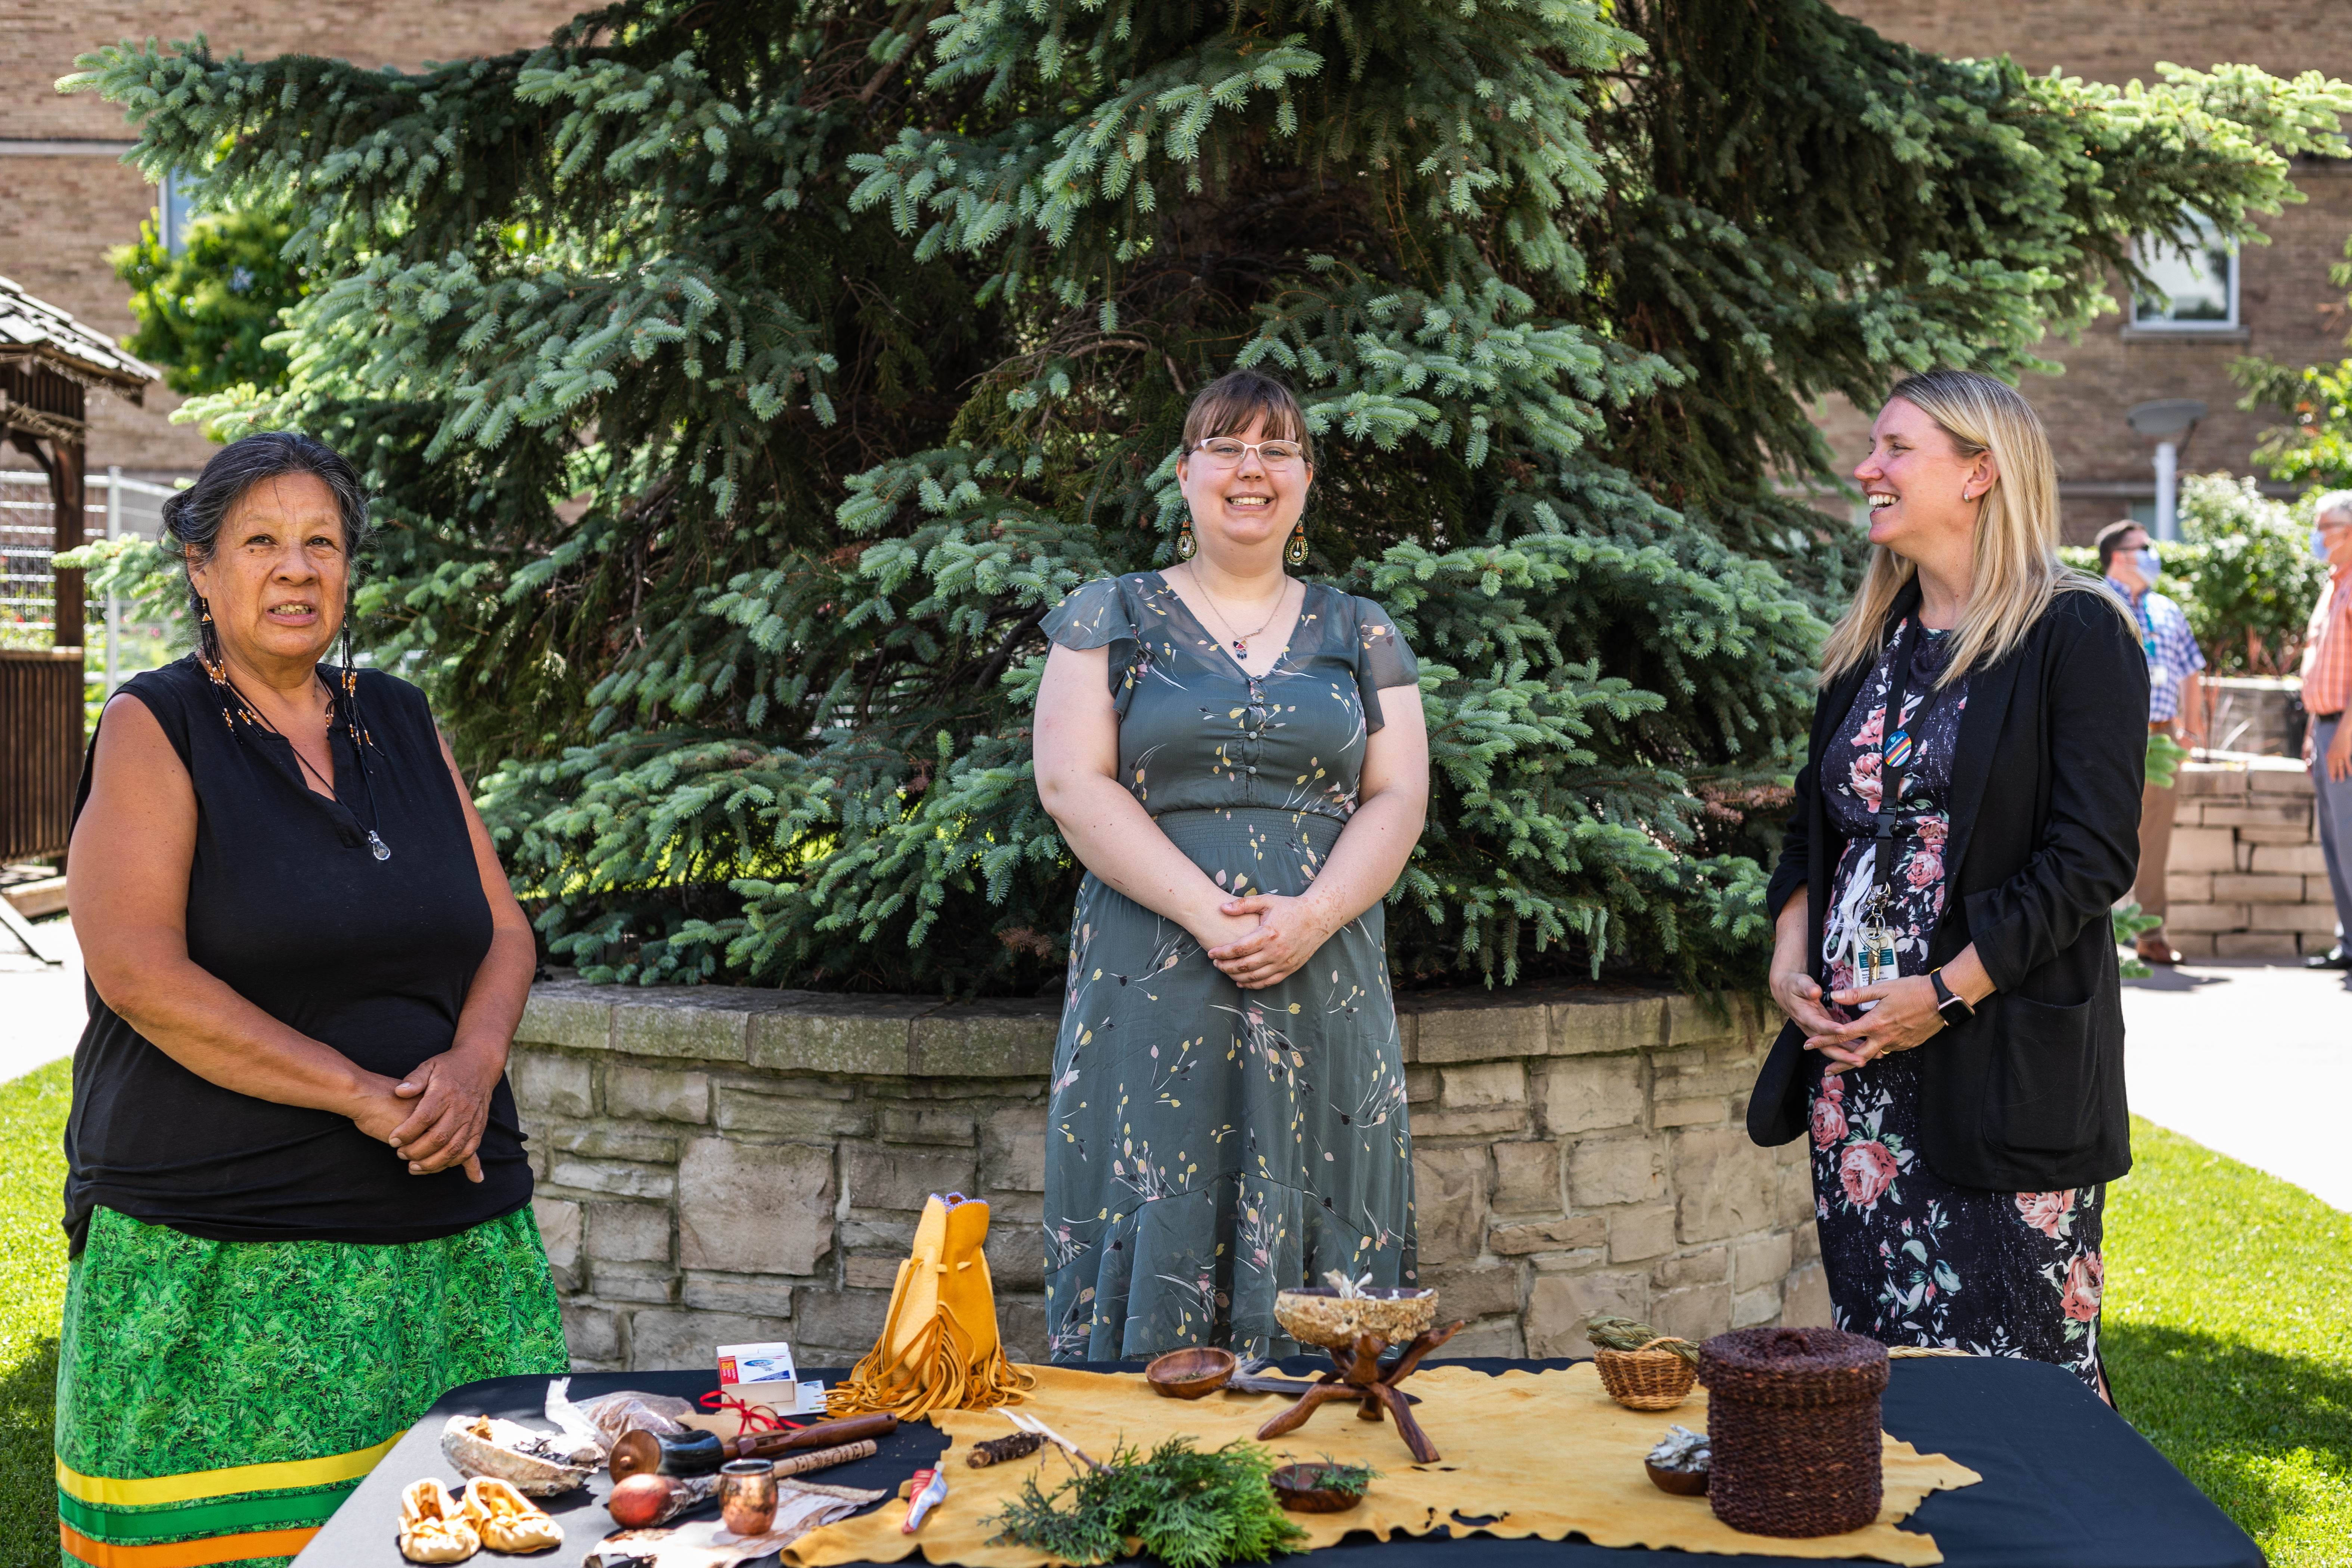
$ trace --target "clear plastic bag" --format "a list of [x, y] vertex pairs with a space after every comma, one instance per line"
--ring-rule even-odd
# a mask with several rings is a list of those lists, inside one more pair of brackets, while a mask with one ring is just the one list
[[618, 1391], [576, 1405], [568, 1397], [569, 1377], [550, 1382], [545, 1401], [545, 1415], [563, 1431], [593, 1443], [607, 1456], [620, 1436], [632, 1430], [646, 1430], [658, 1436], [675, 1437], [689, 1430], [678, 1418], [692, 1414], [695, 1407], [683, 1398], [635, 1391]]

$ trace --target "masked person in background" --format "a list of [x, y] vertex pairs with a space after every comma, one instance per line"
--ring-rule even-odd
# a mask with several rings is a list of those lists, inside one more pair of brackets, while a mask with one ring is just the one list
[[2352, 725], [2344, 722], [2347, 698], [2352, 698], [2352, 489], [2321, 495], [2314, 508], [2313, 553], [2331, 565], [2331, 576], [2315, 608], [2306, 636], [2302, 671], [2302, 697], [2310, 718], [2305, 739], [2305, 759], [2311, 767], [2321, 841], [2337, 916], [2336, 942], [2331, 951], [2308, 960], [2310, 968], [2352, 971], [2352, 946], [2347, 946], [2347, 932], [2352, 931]]
[[[2148, 727], [2193, 750], [2203, 746], [2202, 657], [2181, 607], [2155, 589], [2161, 568], [2144, 527], [2126, 519], [2102, 528], [2095, 542], [2105, 579], [2130, 605], [2147, 662], [2149, 680]], [[2139, 829], [2139, 862], [2133, 897], [2142, 913], [2162, 921], [2167, 911], [2167, 864], [2177, 805], [2177, 789], [2148, 780], [2144, 785]], [[2139, 935], [2136, 950], [2146, 963], [2170, 966], [2180, 960], [2159, 925]]]

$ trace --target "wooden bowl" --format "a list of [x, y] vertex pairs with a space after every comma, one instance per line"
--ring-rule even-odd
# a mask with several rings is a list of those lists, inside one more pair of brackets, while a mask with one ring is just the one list
[[1348, 1348], [1360, 1336], [1369, 1334], [1392, 1344], [1409, 1342], [1432, 1327], [1436, 1314], [1437, 1292], [1431, 1289], [1400, 1288], [1370, 1288], [1358, 1297], [1343, 1299], [1330, 1287], [1286, 1289], [1277, 1293], [1275, 1312], [1277, 1321], [1299, 1342], [1331, 1348]]
[[1239, 1363], [1231, 1351], [1209, 1347], [1190, 1347], [1165, 1353], [1150, 1363], [1144, 1374], [1150, 1384], [1160, 1394], [1181, 1399], [1199, 1399], [1223, 1387], [1233, 1375]]
[[1321, 1485], [1327, 1467], [1318, 1464], [1295, 1464], [1276, 1468], [1268, 1479], [1281, 1508], [1292, 1511], [1323, 1513], [1343, 1511], [1357, 1507], [1363, 1499], [1364, 1491]]
[[1674, 1495], [1690, 1497], [1705, 1496], [1708, 1489], [1710, 1472], [1667, 1469], [1644, 1459], [1644, 1465], [1651, 1481], [1662, 1490]]

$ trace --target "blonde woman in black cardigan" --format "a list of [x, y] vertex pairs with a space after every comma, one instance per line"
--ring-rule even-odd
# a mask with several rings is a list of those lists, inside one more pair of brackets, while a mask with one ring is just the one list
[[2116, 596], [2058, 563], [2054, 467], [2040, 420], [2013, 389], [1973, 372], [1938, 371], [1900, 384], [1873, 426], [1871, 453], [1854, 471], [1872, 506], [1873, 557], [1860, 592], [1825, 645], [1811, 752], [1769, 899], [1778, 919], [1770, 988], [1789, 1019], [1759, 1076], [1748, 1117], [1759, 1143], [1810, 1137], [1818, 1226], [1837, 1324], [1889, 1342], [2052, 1361], [2104, 1393], [2098, 1353], [2104, 1184], [2129, 1169], [2117, 963], [2107, 912], [2133, 884], [2144, 756], [2145, 658]]

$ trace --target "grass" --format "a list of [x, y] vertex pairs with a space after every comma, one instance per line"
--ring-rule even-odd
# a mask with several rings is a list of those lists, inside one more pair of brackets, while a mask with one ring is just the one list
[[[2336, 1568], [2352, 1562], [2352, 1218], [2294, 1187], [2135, 1118], [2135, 1172], [2112, 1186], [2105, 1225], [2105, 1358], [2120, 1408], [2175, 1465], [2253, 1536], [2276, 1568]], [[0, 1088], [0, 1568], [49, 1568], [56, 1561], [50, 1407], [67, 1260], [57, 1221], [70, 1064], [62, 1061]]]
[[2103, 1351], [2118, 1407], [2168, 1458], [2256, 1540], [2275, 1568], [2335, 1568], [2352, 1562], [2352, 1217], [2295, 1188], [2135, 1117], [2135, 1171], [2111, 1188], [2105, 1234], [2105, 1283]]
[[8, 1568], [54, 1568], [58, 1559], [52, 1442], [54, 1380], [67, 1263], [65, 1236], [58, 1225], [65, 1168], [60, 1142], [69, 1101], [71, 1062], [67, 1059], [0, 1086], [0, 1563]]

